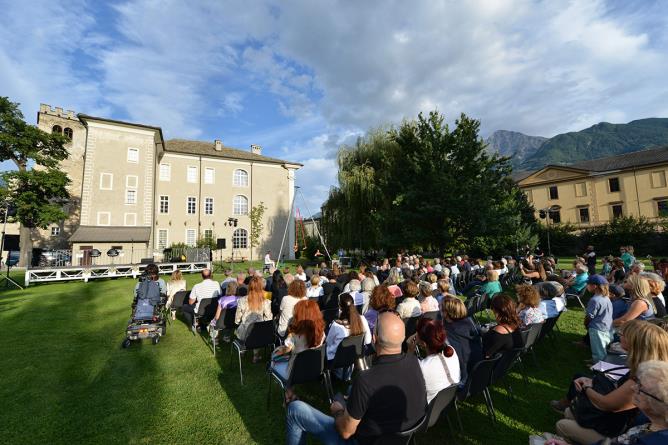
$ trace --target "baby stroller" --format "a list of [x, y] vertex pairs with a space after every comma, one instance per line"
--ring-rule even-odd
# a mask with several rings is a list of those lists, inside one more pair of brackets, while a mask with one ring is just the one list
[[164, 307], [166, 303], [166, 297], [160, 293], [160, 288], [158, 282], [144, 278], [140, 283], [134, 300], [132, 306], [133, 309], [131, 318], [126, 329], [126, 338], [122, 344], [122, 348], [128, 348], [132, 340], [139, 340], [147, 338], [151, 338], [154, 345], [159, 343], [161, 336], [165, 335], [166, 331], [166, 323]]

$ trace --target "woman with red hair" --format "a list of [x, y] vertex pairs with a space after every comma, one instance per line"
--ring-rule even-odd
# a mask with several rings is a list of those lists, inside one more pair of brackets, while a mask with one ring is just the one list
[[417, 325], [417, 332], [408, 341], [409, 352], [413, 352], [417, 344], [425, 350], [428, 355], [419, 362], [425, 382], [428, 404], [442, 389], [459, 383], [461, 378], [459, 359], [454, 349], [446, 343], [447, 334], [441, 321], [427, 318], [420, 318]]
[[[301, 300], [294, 307], [293, 316], [287, 331], [287, 336], [283, 345], [276, 349], [272, 355], [272, 359], [271, 368], [282, 377], [287, 380], [290, 374], [294, 360], [297, 354], [307, 349], [320, 347], [323, 343], [325, 339], [324, 329], [325, 325], [318, 303], [314, 300]], [[286, 388], [286, 403], [292, 401], [295, 397], [291, 388]]]

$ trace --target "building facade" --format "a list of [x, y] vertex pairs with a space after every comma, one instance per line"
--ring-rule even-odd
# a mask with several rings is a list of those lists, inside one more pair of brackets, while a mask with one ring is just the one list
[[[215, 253], [222, 258], [259, 258], [267, 249], [277, 253], [287, 226], [284, 253], [287, 257], [294, 239], [294, 219], [289, 215], [294, 194], [295, 173], [301, 164], [263, 156], [260, 147], [254, 145], [247, 151], [226, 147], [219, 141], [164, 140], [161, 128], [80, 114], [41, 104], [37, 120], [39, 128], [47, 132], [60, 131], [73, 141], [67, 146], [71, 156], [60, 164], [70, 178], [71, 201], [66, 208], [70, 218], [45, 230], [36, 230], [33, 237], [36, 246], [48, 248], [72, 248], [80, 263], [86, 259], [76, 252], [117, 247], [125, 255], [132, 250], [134, 258], [154, 257], [159, 259], [166, 248], [179, 243], [194, 246], [204, 237], [225, 245]], [[266, 209], [262, 221], [264, 227], [257, 247], [251, 252], [249, 211], [261, 202]]]
[[643, 217], [653, 220], [668, 216], [668, 146], [655, 149], [642, 151], [616, 156], [585, 161], [567, 166], [549, 165], [537, 171], [525, 173], [515, 179], [536, 210], [536, 218], [541, 209], [551, 209], [552, 222], [570, 223], [583, 228], [607, 223], [616, 218], [624, 216]]

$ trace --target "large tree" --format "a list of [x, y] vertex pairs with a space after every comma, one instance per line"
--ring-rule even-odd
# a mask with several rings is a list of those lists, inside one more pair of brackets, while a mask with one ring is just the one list
[[70, 140], [59, 134], [49, 134], [32, 125], [26, 123], [17, 103], [12, 102], [6, 97], [0, 97], [0, 161], [12, 160], [18, 170], [5, 172], [2, 175], [7, 186], [1, 196], [16, 208], [16, 217], [20, 224], [20, 246], [21, 252], [20, 265], [27, 265], [32, 253], [31, 228], [47, 228], [49, 224], [65, 219], [67, 215], [62, 208], [62, 203], [69, 198], [67, 187], [69, 180], [65, 172], [58, 169], [60, 161], [67, 158], [68, 152], [64, 145]]

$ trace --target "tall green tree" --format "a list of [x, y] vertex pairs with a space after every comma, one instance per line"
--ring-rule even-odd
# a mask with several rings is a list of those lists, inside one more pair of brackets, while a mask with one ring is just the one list
[[58, 170], [59, 162], [67, 158], [68, 152], [64, 145], [70, 140], [59, 134], [49, 134], [32, 125], [26, 123], [17, 103], [12, 102], [6, 97], [0, 97], [0, 161], [12, 160], [16, 166], [16, 171], [3, 172], [2, 176], [7, 186], [1, 198], [9, 201], [15, 206], [17, 213], [16, 217], [20, 224], [20, 246], [21, 252], [20, 265], [28, 264], [32, 250], [31, 228], [47, 228], [49, 224], [65, 219], [67, 215], [62, 209], [63, 203], [70, 197], [67, 188], [69, 181], [65, 172]]

